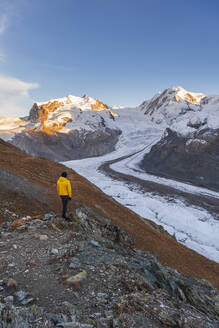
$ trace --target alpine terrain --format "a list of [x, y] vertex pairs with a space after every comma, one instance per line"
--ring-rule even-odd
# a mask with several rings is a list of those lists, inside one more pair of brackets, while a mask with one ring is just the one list
[[187, 91], [181, 87], [172, 87], [155, 95], [152, 99], [144, 101], [141, 105], [135, 108], [126, 108], [119, 106], [109, 107], [102, 102], [86, 95], [82, 97], [70, 96], [34, 104], [27, 117], [10, 119], [1, 117], [0, 122], [0, 136], [12, 144], [29, 154], [64, 162], [66, 166], [74, 169], [119, 202], [142, 216], [147, 218], [162, 226], [181, 243], [214, 261], [219, 261], [219, 245], [218, 241], [219, 227], [218, 158], [219, 96], [211, 96]]
[[168, 127], [160, 141], [152, 147], [151, 151], [144, 158], [141, 163], [140, 167], [150, 173], [189, 182], [199, 186], [203, 186], [209, 188], [219, 191], [219, 96], [210, 96], [198, 93], [190, 93], [179, 87], [165, 90], [163, 93], [157, 95], [149, 101], [142, 104], [140, 108], [151, 121]]
[[[151, 327], [218, 328], [219, 302], [219, 265], [180, 244], [160, 226], [136, 214], [120, 204], [74, 171], [60, 164], [46, 159], [31, 157], [7, 142], [0, 141], [0, 215], [0, 327], [15, 328], [27, 327], [31, 328], [76, 327], [81, 328], [112, 327], [117, 328], [138, 327]], [[67, 171], [72, 185], [73, 194], [68, 213], [70, 223], [60, 217], [61, 206], [56, 190], [56, 181], [63, 169]]]

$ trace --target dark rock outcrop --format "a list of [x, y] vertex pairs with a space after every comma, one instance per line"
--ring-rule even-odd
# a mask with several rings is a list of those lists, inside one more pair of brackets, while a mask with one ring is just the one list
[[52, 135], [42, 132], [31, 132], [33, 133], [24, 132], [16, 135], [10, 142], [12, 144], [16, 146], [20, 149], [33, 156], [46, 158], [57, 161], [65, 161], [86, 158], [86, 157], [101, 156], [114, 150], [114, 147], [118, 140], [118, 136], [120, 135], [120, 131], [102, 127], [102, 128], [91, 132], [84, 130], [73, 130], [69, 133], [62, 133], [58, 132]]
[[151, 149], [150, 153], [146, 154], [140, 165], [140, 167], [149, 173], [169, 178], [177, 179], [197, 185], [209, 188], [215, 190], [219, 191], [219, 129], [204, 129], [193, 134], [187, 137], [182, 136], [173, 131], [168, 128], [165, 133], [164, 137], [155, 145]]

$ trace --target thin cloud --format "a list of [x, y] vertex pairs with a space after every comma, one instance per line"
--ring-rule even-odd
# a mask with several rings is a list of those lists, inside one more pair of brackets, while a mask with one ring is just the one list
[[5, 14], [1, 16], [0, 19], [0, 34], [3, 34], [8, 24], [8, 16], [7, 18], [6, 14]]
[[33, 83], [25, 82], [16, 78], [0, 75], [0, 116], [21, 116], [26, 114], [33, 101], [29, 93], [33, 89], [39, 88], [39, 83]]

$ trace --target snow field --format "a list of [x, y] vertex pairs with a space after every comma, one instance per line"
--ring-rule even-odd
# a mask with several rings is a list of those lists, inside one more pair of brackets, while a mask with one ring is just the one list
[[144, 218], [148, 218], [158, 224], [160, 224], [181, 243], [214, 261], [219, 261], [219, 221], [216, 221], [212, 215], [204, 209], [185, 205], [181, 200], [176, 198], [170, 200], [166, 197], [156, 196], [149, 193], [144, 193], [135, 185], [131, 186], [125, 183], [119, 181], [115, 181], [99, 172], [98, 167], [103, 163], [141, 150], [144, 148], [143, 152], [136, 154], [132, 157], [111, 165], [114, 170], [136, 176], [142, 179], [154, 181], [176, 187], [191, 193], [200, 193], [219, 198], [219, 193], [170, 180], [152, 176], [143, 172], [138, 171], [137, 164], [145, 152], [149, 151], [152, 145], [159, 140], [163, 132], [153, 125], [147, 123], [140, 117], [143, 113], [136, 112], [130, 119], [130, 111], [136, 109], [124, 109], [116, 111], [120, 113], [119, 124], [123, 132], [118, 143], [115, 151], [104, 156], [67, 162], [63, 163], [67, 166], [70, 167], [88, 179], [106, 193], [111, 196], [123, 205], [129, 208]]

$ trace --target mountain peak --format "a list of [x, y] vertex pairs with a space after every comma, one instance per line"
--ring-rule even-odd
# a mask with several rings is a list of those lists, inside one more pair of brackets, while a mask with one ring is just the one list
[[151, 99], [142, 103], [140, 106], [141, 110], [145, 110], [145, 114], [151, 114], [155, 112], [159, 109], [159, 111], [163, 108], [179, 103], [183, 103], [188, 104], [197, 105], [199, 106], [201, 101], [206, 95], [202, 93], [197, 93], [188, 91], [183, 88], [184, 87], [178, 86], [175, 86], [168, 88], [163, 91], [158, 93]]
[[170, 88], [168, 88], [173, 90], [176, 91], [187, 91], [181, 86], [174, 86]]
[[46, 102], [35, 103], [32, 107], [29, 114], [29, 120], [31, 123], [35, 123], [35, 128], [30, 127], [32, 129], [25, 132], [33, 132], [33, 130], [42, 131], [48, 134], [53, 134], [56, 132], [60, 131], [69, 123], [75, 120], [79, 112], [81, 113], [84, 112], [82, 117], [90, 117], [91, 113], [95, 117], [97, 122], [100, 119], [91, 112], [108, 112], [108, 117], [115, 117], [117, 116], [106, 104], [99, 100], [91, 97], [86, 94], [82, 97], [70, 95], [61, 98], [53, 99]]
[[89, 101], [94, 99], [87, 94], [85, 94], [81, 97], [84, 99], [88, 101]]
[[197, 105], [201, 105], [200, 104], [201, 99], [205, 97], [205, 94], [201, 93], [197, 93], [188, 91], [183, 88], [179, 86], [180, 87], [176, 87], [172, 89], [176, 91], [175, 99], [177, 102], [182, 101], [187, 101], [185, 102], [193, 104]]

